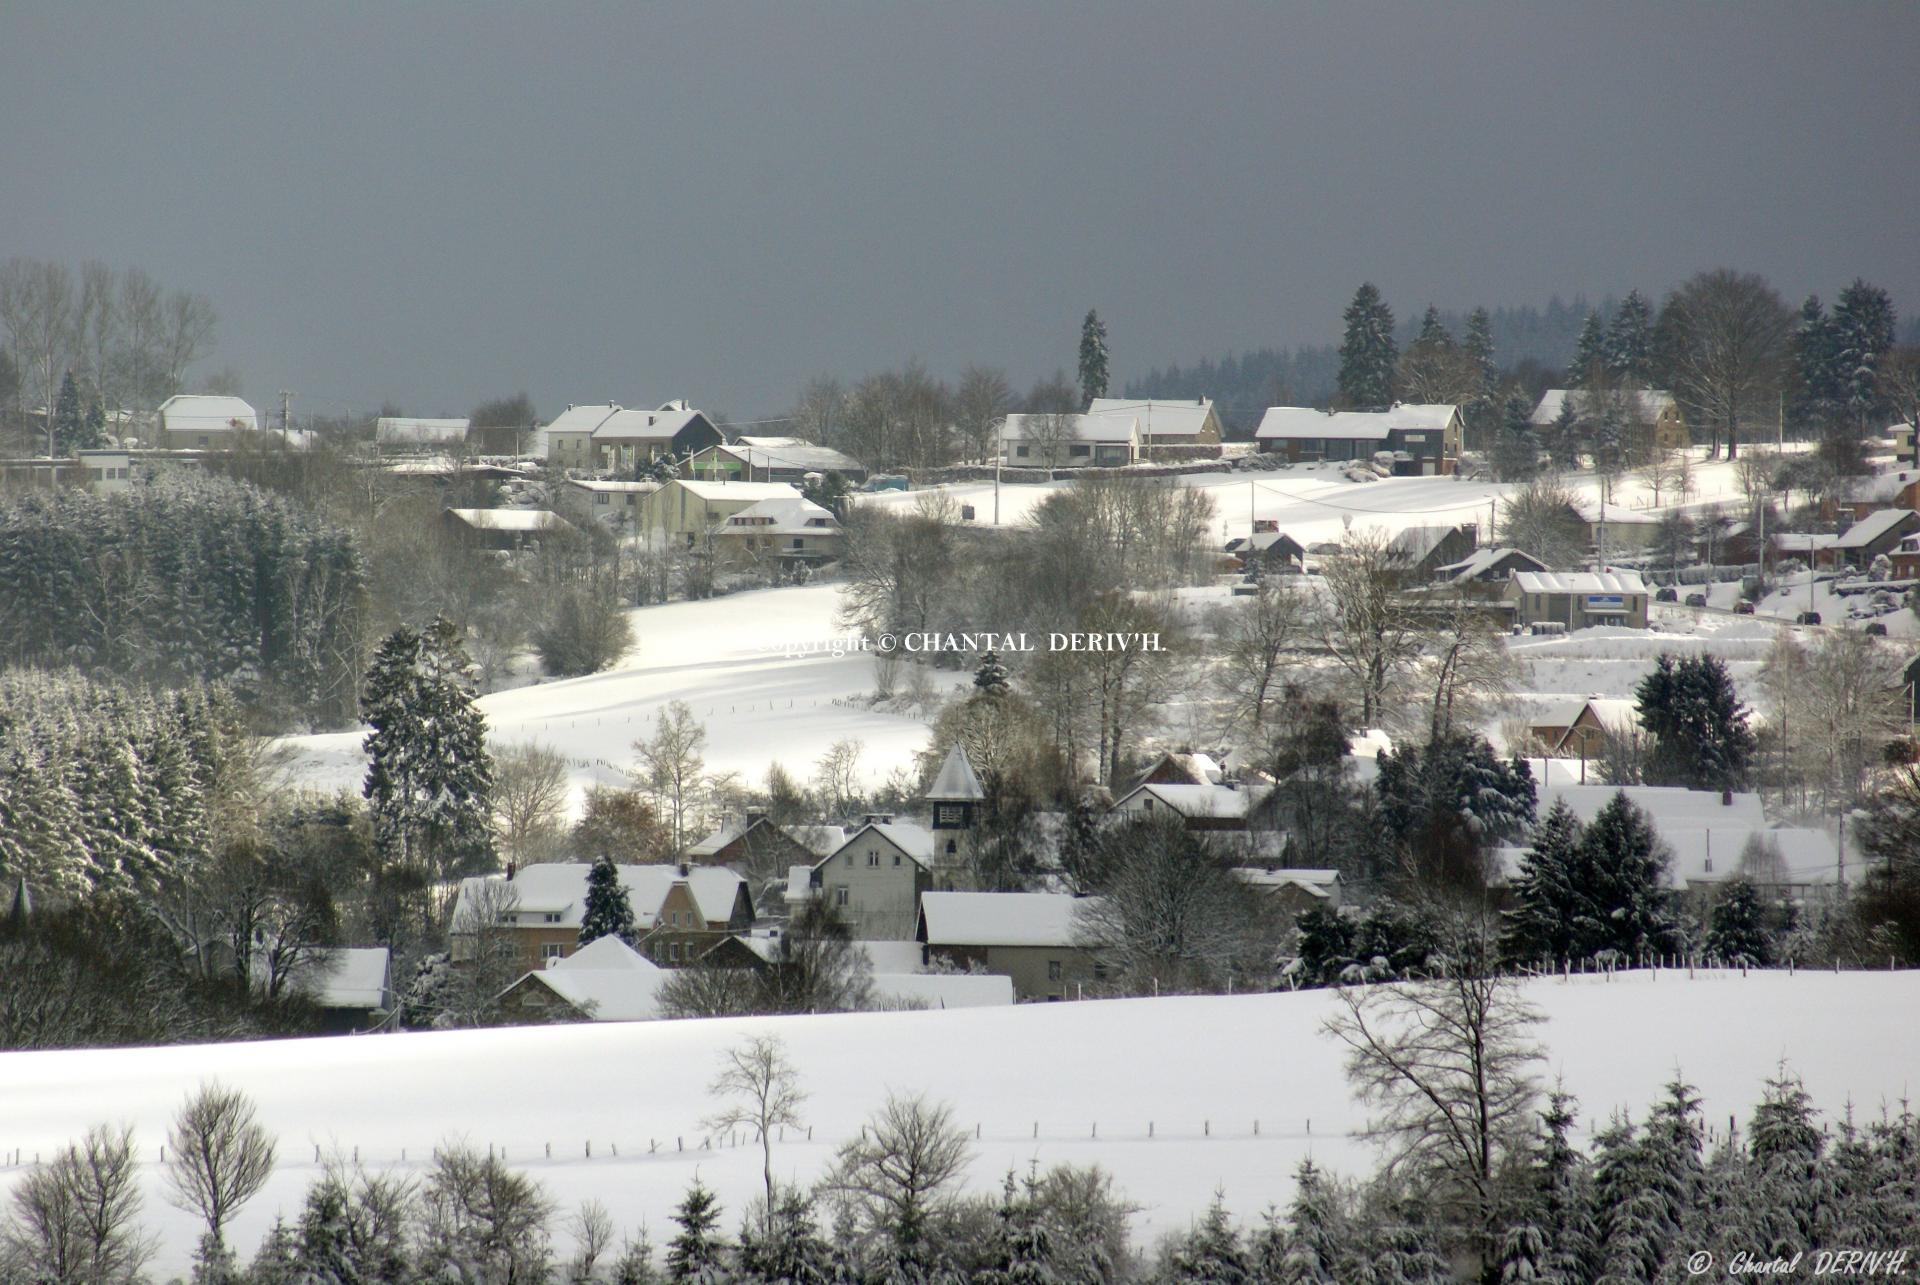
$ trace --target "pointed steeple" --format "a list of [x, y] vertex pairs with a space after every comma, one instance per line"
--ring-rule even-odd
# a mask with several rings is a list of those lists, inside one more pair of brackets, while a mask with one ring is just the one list
[[16, 882], [6, 917], [7, 928], [14, 933], [24, 930], [28, 919], [33, 912], [33, 904], [30, 890], [23, 877], [19, 877]]
[[957, 741], [951, 748], [925, 797], [929, 803], [950, 802], [976, 803], [984, 800], [985, 794], [961, 745]]

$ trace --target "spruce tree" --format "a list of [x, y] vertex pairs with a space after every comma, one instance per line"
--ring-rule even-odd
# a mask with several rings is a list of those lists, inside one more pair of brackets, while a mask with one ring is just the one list
[[106, 430], [107, 418], [104, 406], [97, 395], [89, 401], [84, 421], [81, 444], [83, 448], [92, 449], [107, 446], [107, 434]]
[[972, 683], [977, 691], [989, 695], [1002, 695], [1010, 691], [1011, 685], [1008, 671], [996, 651], [988, 650], [983, 654]]
[[614, 1285], [656, 1285], [660, 1278], [655, 1265], [652, 1240], [643, 1226], [638, 1240], [627, 1240], [624, 1244], [621, 1255], [614, 1266], [613, 1277]]
[[380, 643], [367, 675], [362, 705], [370, 730], [363, 743], [370, 763], [363, 789], [372, 813], [376, 846], [386, 860], [445, 879], [490, 868], [494, 854], [487, 813], [493, 773], [485, 742], [485, 719], [475, 704], [475, 677], [455, 624], [440, 616], [422, 633], [403, 625]]
[[1677, 659], [1669, 652], [1658, 656], [1655, 668], [1636, 688], [1637, 707], [1643, 727], [1655, 740], [1645, 771], [1646, 784], [1683, 786], [1690, 789], [1723, 790], [1743, 788], [1755, 741], [1747, 720], [1747, 708], [1739, 699], [1725, 661], [1709, 652]]
[[635, 936], [634, 916], [628, 892], [613, 861], [603, 853], [589, 869], [579, 944], [583, 946], [604, 936], [615, 936], [632, 946]]
[[53, 411], [52, 425], [53, 433], [52, 450], [57, 455], [70, 455], [87, 444], [83, 403], [73, 372], [69, 369], [63, 377]]
[[1455, 348], [1454, 337], [1441, 320], [1436, 307], [1430, 304], [1424, 313], [1420, 329], [1414, 342], [1415, 346], [1435, 351], [1449, 351]]
[[724, 1238], [717, 1233], [721, 1214], [715, 1194], [696, 1179], [670, 1218], [681, 1230], [669, 1241], [666, 1257], [667, 1280], [695, 1282], [699, 1285], [717, 1285], [729, 1279]]
[[1589, 954], [1608, 948], [1636, 960], [1674, 946], [1677, 930], [1667, 886], [1668, 856], [1647, 815], [1619, 790], [1586, 827], [1582, 841], [1579, 885], [1587, 888], [1586, 896], [1573, 921], [1570, 953]]
[[1344, 313], [1345, 333], [1339, 352], [1340, 362], [1337, 383], [1342, 404], [1357, 410], [1384, 410], [1392, 401], [1392, 385], [1398, 357], [1397, 344], [1393, 337], [1394, 317], [1377, 288], [1369, 282], [1361, 285]]
[[1108, 369], [1107, 331], [1095, 311], [1090, 309], [1084, 320], [1079, 352], [1078, 372], [1084, 407], [1095, 399], [1107, 396], [1109, 376]]
[[1789, 408], [1796, 423], [1825, 435], [1838, 420], [1843, 400], [1835, 368], [1833, 327], [1818, 296], [1810, 295], [1803, 302], [1794, 322], [1790, 337]]
[[1651, 384], [1653, 357], [1652, 336], [1653, 322], [1651, 309], [1646, 299], [1636, 290], [1631, 290], [1616, 311], [1608, 328], [1603, 347], [1603, 363], [1610, 378], [1619, 385], [1643, 389]]
[[1590, 890], [1582, 886], [1582, 851], [1583, 827], [1565, 798], [1558, 798], [1536, 828], [1513, 889], [1516, 908], [1506, 913], [1504, 948], [1515, 962], [1558, 961], [1585, 953], [1574, 937], [1574, 926], [1586, 910]]
[[1832, 311], [1832, 372], [1846, 411], [1860, 434], [1878, 427], [1873, 421], [1887, 411], [1879, 374], [1894, 346], [1896, 315], [1888, 292], [1857, 278], [1838, 295]]
[[1501, 431], [1495, 454], [1495, 466], [1500, 482], [1526, 482], [1537, 474], [1539, 463], [1539, 443], [1531, 421], [1531, 405], [1523, 395], [1517, 392], [1507, 398], [1503, 411]]
[[1591, 389], [1597, 375], [1604, 371], [1606, 342], [1604, 326], [1598, 311], [1590, 312], [1577, 339], [1574, 356], [1567, 373], [1568, 389]]
[[1479, 389], [1482, 395], [1491, 395], [1498, 381], [1498, 370], [1489, 314], [1485, 307], [1476, 307], [1469, 313], [1462, 343], [1463, 349], [1473, 360], [1480, 377]]
[[737, 1257], [740, 1280], [771, 1285], [824, 1285], [833, 1279], [831, 1252], [817, 1232], [809, 1199], [804, 1189], [789, 1187], [779, 1189], [772, 1214], [762, 1227], [749, 1217], [742, 1229]]
[[1768, 928], [1766, 910], [1757, 890], [1751, 881], [1742, 878], [1729, 881], [1722, 889], [1710, 912], [1709, 928], [1705, 944], [1709, 953], [1725, 961], [1747, 960], [1764, 968], [1772, 963], [1774, 953], [1772, 935]]
[[1329, 1190], [1320, 1172], [1310, 1159], [1304, 1159], [1296, 1169], [1295, 1193], [1288, 1212], [1286, 1241], [1278, 1275], [1274, 1279], [1287, 1285], [1329, 1285], [1334, 1281], [1339, 1249]]
[[1238, 1233], [1230, 1223], [1225, 1206], [1223, 1193], [1217, 1191], [1199, 1225], [1192, 1230], [1174, 1254], [1171, 1280], [1182, 1285], [1236, 1285], [1249, 1279]]

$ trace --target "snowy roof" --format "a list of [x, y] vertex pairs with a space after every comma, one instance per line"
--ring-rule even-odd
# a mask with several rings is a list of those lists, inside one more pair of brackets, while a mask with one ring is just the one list
[[[692, 866], [683, 877], [678, 866], [662, 864], [642, 865], [615, 865], [638, 924], [651, 927], [671, 887], [684, 878], [704, 919], [711, 923], [728, 921], [743, 881], [739, 874], [720, 866]], [[509, 909], [517, 916], [560, 914], [556, 928], [579, 928], [583, 919], [589, 863], [539, 863], [520, 868], [510, 882], [517, 898]], [[485, 885], [504, 881], [501, 875], [470, 877], [462, 881], [454, 917], [458, 924]]]
[[1771, 537], [1771, 542], [1776, 549], [1783, 552], [1808, 552], [1814, 550], [1834, 547], [1840, 537], [1830, 534], [1777, 533]]
[[1600, 572], [1515, 572], [1513, 582], [1522, 594], [1580, 594], [1619, 595], [1646, 594], [1646, 588], [1638, 573], [1629, 571], [1604, 571]]
[[550, 510], [528, 509], [487, 509], [449, 508], [447, 512], [471, 528], [478, 530], [533, 532], [562, 528], [569, 524]]
[[[1668, 885], [1682, 890], [1692, 883], [1712, 884], [1745, 877], [1759, 884], [1827, 884], [1839, 882], [1838, 851], [1831, 836], [1820, 830], [1752, 826], [1736, 821], [1723, 826], [1655, 828], [1669, 855]], [[1504, 846], [1495, 850], [1495, 859], [1504, 880], [1518, 877], [1529, 849], [1524, 846]], [[1747, 843], [1756, 837], [1778, 852], [1780, 860], [1776, 867], [1768, 860], [1751, 869], [1742, 859]]]
[[1543, 698], [1534, 702], [1530, 720], [1533, 727], [1572, 727], [1584, 711], [1591, 709], [1596, 719], [1608, 727], [1633, 726], [1638, 718], [1636, 701], [1626, 699], [1591, 697]]
[[849, 844], [868, 829], [877, 832], [907, 855], [923, 863], [931, 861], [934, 850], [934, 840], [930, 831], [914, 822], [877, 822], [864, 825], [848, 839]]
[[1322, 899], [1330, 898], [1340, 882], [1340, 875], [1336, 869], [1291, 868], [1269, 869], [1254, 867], [1236, 867], [1231, 871], [1234, 876], [1250, 886], [1274, 890], [1291, 887], [1298, 888], [1312, 896]]
[[1834, 547], [1845, 549], [1863, 548], [1890, 533], [1901, 524], [1916, 516], [1914, 511], [1906, 509], [1886, 509], [1873, 512], [1854, 524], [1834, 542]]
[[591, 493], [629, 493], [646, 494], [660, 489], [662, 483], [654, 479], [638, 480], [618, 480], [568, 479], [567, 485]]
[[384, 1007], [388, 998], [390, 955], [387, 947], [348, 947], [330, 949], [320, 953], [308, 980], [308, 992], [320, 1007], [346, 1009], [374, 1009]]
[[930, 802], [979, 801], [985, 798], [984, 792], [961, 745], [957, 741], [950, 749], [925, 797]]
[[812, 880], [814, 867], [806, 865], [789, 866], [786, 885], [786, 898], [789, 904], [809, 899], [813, 896]]
[[[1637, 423], [1652, 423], [1676, 404], [1670, 391], [1663, 390], [1638, 389], [1634, 390], [1621, 390], [1621, 397], [1631, 399], [1631, 407]], [[1545, 392], [1533, 411], [1530, 422], [1537, 426], [1549, 426], [1557, 421], [1564, 403], [1570, 396], [1578, 398], [1586, 395], [1583, 390], [1550, 389]], [[1575, 415], [1585, 414], [1585, 408], [1576, 400]]]
[[1848, 501], [1858, 503], [1880, 503], [1889, 502], [1898, 497], [1903, 490], [1920, 480], [1920, 471], [1908, 469], [1895, 472], [1885, 472], [1851, 480], [1846, 486], [1844, 493]]
[[841, 528], [829, 510], [789, 491], [786, 496], [758, 501], [727, 517], [718, 529], [723, 533], [753, 535], [801, 535], [824, 536], [840, 534]]
[[470, 425], [470, 419], [389, 417], [379, 417], [376, 422], [376, 442], [383, 445], [404, 444], [411, 445], [456, 443], [465, 441]]
[[[1059, 434], [1061, 445], [1073, 442], [1135, 442], [1138, 438], [1138, 421], [1135, 417], [1116, 415], [1041, 415], [1013, 414], [1005, 417], [1000, 432], [1002, 441], [1031, 440], [1033, 422], [1041, 420], [1062, 420]], [[1041, 430], [1043, 436], [1052, 430], [1050, 424]]]
[[1222, 784], [1174, 784], [1146, 783], [1137, 787], [1115, 803], [1115, 810], [1121, 809], [1138, 796], [1149, 795], [1184, 817], [1245, 817], [1251, 806], [1265, 791], [1237, 788]]
[[840, 451], [796, 438], [767, 438], [742, 436], [732, 443], [710, 448], [742, 460], [750, 466], [795, 468], [823, 473], [861, 471], [865, 468], [860, 461]]
[[617, 403], [571, 405], [548, 425], [545, 431], [549, 434], [560, 432], [582, 432], [591, 433], [602, 423], [622, 409]]
[[1602, 520], [1610, 524], [1656, 524], [1660, 519], [1647, 513], [1623, 508], [1616, 504], [1609, 504], [1590, 494], [1580, 493], [1570, 501], [1569, 507], [1582, 521], [1592, 525]]
[[1075, 943], [1075, 909], [1091, 900], [1054, 893], [929, 892], [922, 895], [921, 913], [928, 945], [977, 946], [1067, 946]]
[[173, 431], [191, 431], [196, 428], [258, 428], [258, 416], [255, 408], [238, 396], [177, 394], [160, 404], [157, 411], [164, 428]]
[[745, 481], [699, 481], [679, 479], [669, 484], [682, 488], [689, 493], [705, 500], [727, 500], [751, 503], [767, 500], [795, 498], [799, 493], [794, 486], [783, 482], [760, 483]]
[[875, 971], [870, 977], [873, 993], [878, 1000], [931, 1009], [967, 1008], [1012, 1005], [1015, 1001], [1012, 978], [1004, 975], [897, 973]]
[[1271, 407], [1267, 409], [1255, 434], [1256, 439], [1314, 439], [1385, 440], [1391, 430], [1438, 430], [1446, 428], [1457, 412], [1457, 407], [1449, 404], [1397, 404], [1388, 410], [1375, 412], [1347, 411], [1331, 412], [1302, 407]]
[[665, 970], [655, 969], [650, 972], [622, 968], [568, 969], [556, 967], [528, 974], [520, 980], [544, 986], [569, 1003], [589, 1014], [593, 1021], [620, 1021], [649, 1020], [660, 1017], [658, 995], [668, 976]]
[[618, 408], [604, 417], [593, 427], [592, 434], [596, 440], [647, 441], [669, 440], [701, 415], [699, 411], [678, 407], [652, 411]]
[[1165, 400], [1110, 398], [1094, 398], [1089, 405], [1087, 415], [1099, 417], [1109, 416], [1134, 420], [1142, 436], [1152, 438], [1196, 436], [1205, 430], [1213, 405], [1211, 399], [1183, 400]]
[[627, 970], [643, 972], [660, 972], [659, 966], [636, 950], [618, 936], [609, 934], [598, 938], [549, 966], [553, 969], [573, 971], [592, 970]]
[[1402, 529], [1391, 538], [1391, 547], [1398, 552], [1416, 561], [1426, 558], [1449, 536], [1461, 530], [1457, 525], [1435, 525], [1431, 526], [1411, 526]]
[[1587, 785], [1549, 783], [1538, 786], [1538, 815], [1543, 818], [1557, 800], [1565, 800], [1583, 824], [1590, 822], [1620, 791], [1645, 812], [1663, 835], [1682, 830], [1719, 829], [1763, 830], [1766, 822], [1759, 794], [1748, 792], [1733, 792], [1730, 803], [1723, 804], [1721, 793], [1675, 787]]
[[1508, 547], [1482, 547], [1460, 561], [1438, 568], [1438, 573], [1445, 575], [1456, 581], [1465, 581], [1475, 579], [1485, 574], [1506, 559], [1516, 559], [1531, 566], [1537, 571], [1547, 571], [1546, 564], [1524, 551]]
[[923, 946], [916, 940], [860, 940], [853, 944], [865, 954], [873, 971], [899, 974], [923, 971]]

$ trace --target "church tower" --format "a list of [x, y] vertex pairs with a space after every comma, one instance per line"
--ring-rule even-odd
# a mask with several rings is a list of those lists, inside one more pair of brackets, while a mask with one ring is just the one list
[[924, 798], [932, 813], [935, 865], [950, 870], [965, 863], [984, 799], [984, 792], [961, 745], [955, 742]]

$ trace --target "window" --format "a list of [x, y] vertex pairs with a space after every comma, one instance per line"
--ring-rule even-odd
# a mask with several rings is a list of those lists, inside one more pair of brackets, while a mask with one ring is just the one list
[[1019, 458], [1027, 458], [1029, 455], [1029, 447], [1025, 445], [1016, 446], [1016, 456]]
[[877, 867], [880, 863], [880, 854], [876, 851], [871, 851], [868, 855], [868, 863], [869, 867]]
[[835, 887], [835, 904], [839, 907], [845, 907], [849, 905], [849, 889], [845, 885]]
[[604, 492], [595, 492], [595, 501], [596, 505], [608, 505], [610, 502], [610, 496]]
[[565, 945], [554, 943], [542, 944], [541, 951], [542, 960], [559, 959], [565, 957]]
[[557, 924], [562, 922], [562, 915], [557, 912], [549, 912], [544, 915], [544, 922], [550, 924]]
[[1093, 968], [1093, 976], [1096, 981], [1103, 981], [1107, 979], [1108, 974], [1107, 965], [1096, 963]]
[[1070, 455], [1074, 458], [1086, 458], [1090, 453], [1090, 446], [1083, 444], [1075, 444], [1070, 446]]
[[892, 862], [893, 866], [897, 868], [901, 866], [902, 862], [902, 858], [901, 855], [896, 853], [893, 857]]
[[965, 824], [965, 811], [962, 805], [954, 804], [941, 804], [937, 806], [936, 822], [940, 827], [956, 827]]
[[799, 550], [804, 548], [804, 540], [800, 537], [794, 537], [791, 542], [791, 548], [795, 550]]
[[1062, 979], [1062, 960], [1049, 960], [1047, 963], [1048, 981], [1058, 981]]
[[946, 841], [945, 852], [948, 856], [957, 854], [957, 841], [950, 838]]

